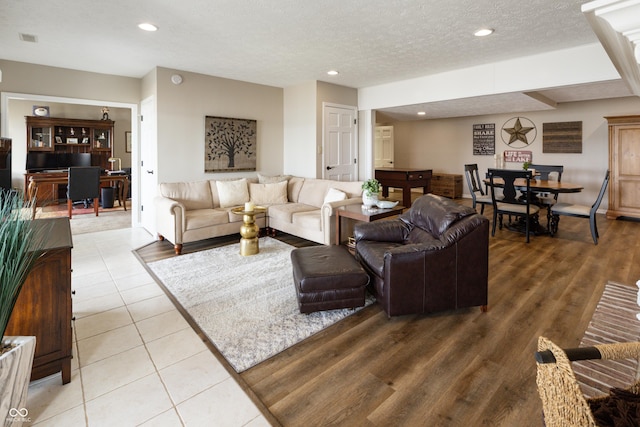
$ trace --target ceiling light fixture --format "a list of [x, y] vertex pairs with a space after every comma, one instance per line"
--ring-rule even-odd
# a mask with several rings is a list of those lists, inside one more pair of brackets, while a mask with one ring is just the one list
[[340, 73], [336, 70], [331, 70], [327, 72], [328, 75], [335, 76], [339, 74]]
[[145, 31], [153, 32], [158, 30], [158, 28], [156, 25], [149, 23], [142, 23], [138, 25], [139, 28]]
[[490, 35], [494, 32], [494, 29], [488, 28], [484, 28], [477, 30], [474, 34], [474, 36], [478, 37], [482, 37]]

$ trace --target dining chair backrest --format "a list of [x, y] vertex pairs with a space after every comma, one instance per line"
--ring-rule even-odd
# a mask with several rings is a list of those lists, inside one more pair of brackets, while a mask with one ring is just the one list
[[592, 206], [590, 212], [590, 217], [596, 216], [595, 215], [602, 201], [604, 195], [607, 188], [610, 176], [610, 172], [611, 171], [607, 170], [600, 190], [598, 196], [596, 200]]
[[481, 195], [485, 194], [480, 184], [481, 183], [477, 164], [466, 164], [464, 166], [466, 178], [470, 193], [471, 193], [472, 197], [476, 195], [474, 194], [478, 191]]
[[[526, 205], [530, 204], [530, 198], [531, 194], [530, 187], [530, 182], [532, 178], [532, 172], [523, 170], [493, 169], [488, 169], [488, 174], [494, 206], [496, 202], [521, 205]], [[502, 199], [496, 199], [495, 194], [495, 178], [500, 178], [504, 181], [504, 185], [502, 187]], [[522, 190], [522, 197], [519, 193], [515, 185], [515, 179], [523, 179], [526, 181], [526, 185]]]
[[550, 174], [555, 173], [556, 175], [556, 181], [561, 182], [564, 167], [561, 165], [550, 165], [530, 164], [529, 167], [531, 169], [535, 169], [535, 171], [540, 173], [540, 180], [549, 180]]

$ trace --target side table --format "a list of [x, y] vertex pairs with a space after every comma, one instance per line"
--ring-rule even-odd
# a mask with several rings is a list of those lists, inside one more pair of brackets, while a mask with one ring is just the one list
[[364, 205], [356, 204], [351, 205], [346, 205], [336, 209], [336, 224], [335, 228], [336, 232], [336, 237], [335, 241], [338, 246], [342, 242], [340, 241], [341, 231], [341, 218], [348, 218], [365, 222], [370, 222], [384, 218], [401, 214], [406, 207], [398, 205], [392, 208], [384, 209], [375, 207], [371, 208], [365, 208]]
[[259, 232], [259, 228], [255, 223], [255, 214], [266, 213], [266, 208], [262, 207], [256, 207], [250, 211], [245, 210], [244, 207], [238, 207], [231, 210], [234, 214], [243, 215], [243, 224], [240, 228], [240, 233], [241, 237], [240, 242], [240, 254], [243, 256], [247, 256], [254, 255], [259, 253], [259, 241], [258, 236]]

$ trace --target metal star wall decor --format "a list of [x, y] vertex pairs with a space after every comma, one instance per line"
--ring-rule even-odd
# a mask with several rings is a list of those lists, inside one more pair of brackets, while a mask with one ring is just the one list
[[537, 135], [537, 130], [535, 124], [530, 120], [524, 117], [515, 117], [508, 120], [502, 127], [501, 135], [503, 140], [508, 146], [516, 148], [522, 148], [531, 144], [535, 139]]

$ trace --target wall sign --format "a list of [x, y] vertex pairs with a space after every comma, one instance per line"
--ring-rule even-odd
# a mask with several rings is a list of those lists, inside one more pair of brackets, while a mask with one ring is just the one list
[[514, 150], [504, 150], [504, 161], [509, 162], [522, 163], [527, 162], [531, 163], [532, 159], [532, 151]]
[[501, 130], [501, 136], [504, 143], [513, 148], [523, 148], [531, 144], [537, 136], [537, 130], [535, 124], [530, 120], [524, 117], [513, 117], [505, 122]]
[[582, 121], [574, 121], [571, 122], [543, 123], [543, 153], [582, 153]]
[[495, 123], [489, 123], [485, 124], [473, 124], [473, 155], [491, 155], [495, 154]]

